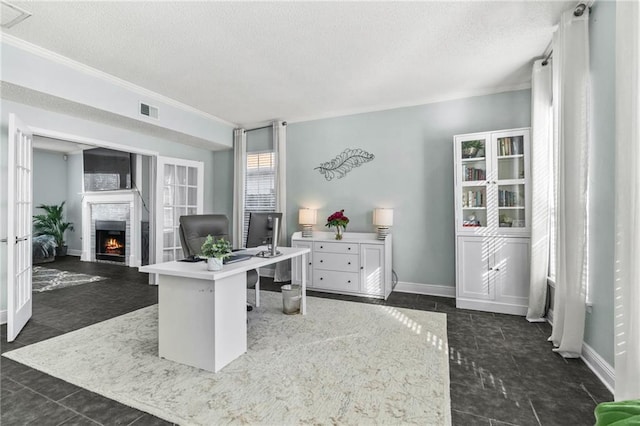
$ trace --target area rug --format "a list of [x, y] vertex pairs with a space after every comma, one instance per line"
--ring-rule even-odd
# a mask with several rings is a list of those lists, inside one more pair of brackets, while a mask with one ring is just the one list
[[79, 285], [94, 282], [105, 280], [106, 277], [97, 276], [71, 272], [37, 266], [33, 266], [32, 283], [32, 292], [41, 292]]
[[5, 353], [6, 357], [71, 383], [180, 425], [248, 424], [400, 424], [451, 425], [448, 364], [445, 314], [389, 307], [378, 305], [309, 297], [307, 315], [283, 315], [281, 293], [261, 292], [262, 305], [248, 313], [248, 352], [215, 373], [157, 358], [157, 305], [146, 308], [57, 337]]

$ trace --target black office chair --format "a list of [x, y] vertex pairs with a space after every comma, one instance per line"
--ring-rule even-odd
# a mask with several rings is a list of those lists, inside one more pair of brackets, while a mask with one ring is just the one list
[[[179, 232], [181, 244], [185, 257], [194, 256], [199, 254], [203, 243], [209, 234], [215, 239], [223, 238], [230, 241], [229, 230], [229, 221], [226, 215], [220, 214], [205, 214], [203, 215], [188, 215], [179, 217]], [[259, 306], [259, 275], [256, 269], [247, 271], [247, 288], [255, 288], [256, 294], [256, 306]], [[247, 305], [248, 311], [252, 310], [251, 306]]]

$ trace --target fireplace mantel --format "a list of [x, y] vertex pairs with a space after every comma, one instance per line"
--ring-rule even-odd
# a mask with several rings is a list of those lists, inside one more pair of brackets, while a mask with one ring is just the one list
[[92, 262], [96, 261], [95, 254], [91, 247], [96, 245], [92, 240], [92, 228], [93, 224], [92, 207], [101, 204], [126, 204], [129, 210], [130, 248], [126, 262], [129, 267], [137, 267], [141, 266], [141, 209], [140, 197], [136, 191], [128, 190], [121, 190], [119, 191], [88, 192], [82, 193], [82, 253], [81, 260]]

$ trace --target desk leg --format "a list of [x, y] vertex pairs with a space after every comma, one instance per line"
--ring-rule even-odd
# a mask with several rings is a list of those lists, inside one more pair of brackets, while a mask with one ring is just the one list
[[300, 311], [302, 315], [306, 315], [306, 272], [307, 258], [308, 254], [304, 253], [301, 260], [300, 264], [301, 270], [301, 311]]

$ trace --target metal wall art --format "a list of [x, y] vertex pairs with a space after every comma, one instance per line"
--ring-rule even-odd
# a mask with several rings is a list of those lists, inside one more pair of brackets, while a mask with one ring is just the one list
[[326, 180], [329, 181], [336, 177], [339, 179], [343, 177], [354, 168], [371, 161], [375, 158], [374, 154], [369, 153], [359, 148], [353, 149], [348, 148], [331, 161], [323, 163], [314, 169], [323, 174]]

